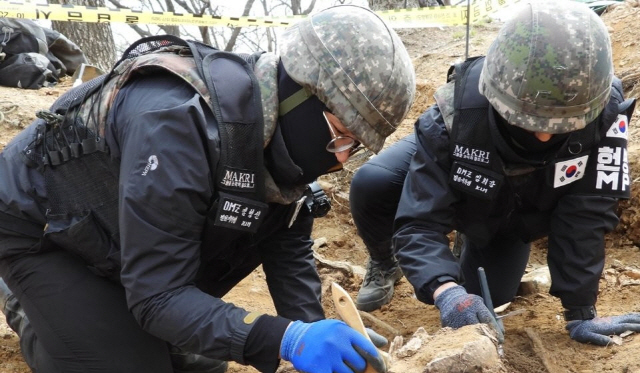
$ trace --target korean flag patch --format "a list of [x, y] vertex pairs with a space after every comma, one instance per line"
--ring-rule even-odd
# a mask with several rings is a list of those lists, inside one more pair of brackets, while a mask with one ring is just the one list
[[613, 123], [607, 132], [605, 137], [610, 137], [621, 138], [627, 140], [628, 136], [628, 125], [629, 125], [627, 116], [622, 114], [618, 114], [617, 120]]
[[588, 155], [563, 161], [556, 162], [555, 166], [554, 181], [553, 187], [556, 188], [569, 184], [581, 179], [584, 175], [587, 163]]

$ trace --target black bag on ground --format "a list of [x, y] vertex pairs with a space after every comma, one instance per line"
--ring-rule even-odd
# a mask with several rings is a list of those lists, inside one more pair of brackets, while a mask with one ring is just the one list
[[10, 87], [15, 87], [27, 89], [37, 89], [43, 87], [54, 85], [59, 81], [59, 76], [54, 72], [55, 68], [46, 56], [36, 53], [21, 53], [12, 55], [0, 63], [0, 85]]
[[30, 89], [35, 89], [56, 84], [63, 75], [73, 73], [82, 63], [86, 63], [86, 59], [80, 48], [57, 31], [47, 29], [40, 26], [33, 21], [21, 19], [0, 18], [0, 85]]
[[81, 49], [64, 35], [57, 31], [45, 28], [43, 30], [46, 37], [48, 50], [47, 57], [58, 71], [58, 75], [61, 77], [65, 75], [73, 75], [80, 65], [87, 62], [87, 60]]

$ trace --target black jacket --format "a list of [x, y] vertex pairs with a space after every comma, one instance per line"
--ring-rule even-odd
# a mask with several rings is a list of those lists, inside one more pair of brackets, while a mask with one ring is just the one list
[[[179, 78], [166, 74], [155, 74], [132, 80], [121, 89], [109, 113], [106, 134], [110, 160], [119, 166], [118, 222], [110, 222], [119, 226], [119, 242], [98, 243], [112, 248], [110, 254], [121, 262], [120, 280], [126, 290], [129, 307], [144, 330], [185, 350], [214, 358], [251, 364], [264, 371], [272, 371], [277, 367], [280, 338], [290, 320], [314, 321], [325, 317], [320, 302], [320, 282], [315, 269], [310, 237], [313, 219], [309, 212], [303, 209], [291, 227], [287, 227], [291, 206], [270, 204], [268, 214], [256, 234], [237, 234], [226, 229], [213, 228], [207, 216], [215, 196], [215, 174], [220, 151], [220, 139], [216, 132], [203, 133], [204, 123], [213, 121], [211, 111], [194, 89]], [[0, 160], [0, 204], [10, 216], [44, 227], [47, 198], [42, 174], [35, 168], [28, 168], [20, 154], [36, 133], [32, 125], [16, 137], [3, 151]], [[259, 264], [263, 266], [277, 312], [286, 319], [264, 316], [255, 321], [246, 317], [250, 312], [218, 299]], [[289, 167], [292, 163], [282, 150], [268, 148], [265, 152], [279, 155], [270, 167]], [[29, 248], [5, 246], [0, 258], [21, 253]], [[268, 334], [276, 340], [267, 341], [256, 340]], [[262, 330], [250, 335], [262, 321]], [[277, 333], [264, 332], [273, 327]]]

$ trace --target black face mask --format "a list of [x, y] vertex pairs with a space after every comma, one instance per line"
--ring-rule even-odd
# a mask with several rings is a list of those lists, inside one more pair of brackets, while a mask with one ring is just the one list
[[559, 134], [554, 134], [548, 141], [544, 142], [539, 140], [535, 137], [534, 133], [510, 124], [497, 113], [494, 113], [500, 131], [503, 135], [511, 144], [513, 149], [519, 154], [525, 157], [529, 154], [546, 154], [558, 150], [563, 143], [567, 140], [570, 134], [569, 133]]
[[[328, 126], [322, 112], [329, 109], [314, 95], [309, 98], [279, 118], [279, 123], [284, 141], [291, 158], [302, 170], [304, 174], [295, 182], [304, 184], [313, 182], [316, 178], [336, 168], [339, 164], [335, 155], [326, 150], [326, 146], [332, 138]], [[278, 67], [279, 82], [278, 87], [278, 97], [280, 102], [303, 88], [290, 78], [280, 63]]]

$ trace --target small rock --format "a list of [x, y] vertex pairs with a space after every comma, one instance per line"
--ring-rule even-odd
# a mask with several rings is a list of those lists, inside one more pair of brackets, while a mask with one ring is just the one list
[[327, 238], [325, 237], [320, 237], [316, 239], [315, 238], [312, 248], [315, 250], [321, 247], [325, 247], [327, 244]]
[[632, 331], [626, 331], [620, 334], [621, 339], [622, 338], [624, 338], [633, 334], [635, 333]]
[[548, 266], [543, 266], [533, 270], [530, 272], [525, 274], [522, 278], [518, 292], [518, 295], [526, 295], [538, 293], [543, 292], [547, 292], [550, 287], [551, 283], [551, 279]]
[[617, 335], [612, 335], [611, 338], [612, 342], [617, 345], [622, 345], [623, 343], [623, 338]]
[[422, 348], [423, 344], [427, 343], [431, 338], [431, 337], [426, 331], [423, 327], [419, 327], [414, 333], [412, 337], [407, 343], [403, 343], [403, 340], [401, 336], [397, 336], [394, 340], [390, 349], [389, 353], [391, 356], [395, 356], [399, 358], [404, 358], [412, 356]]

